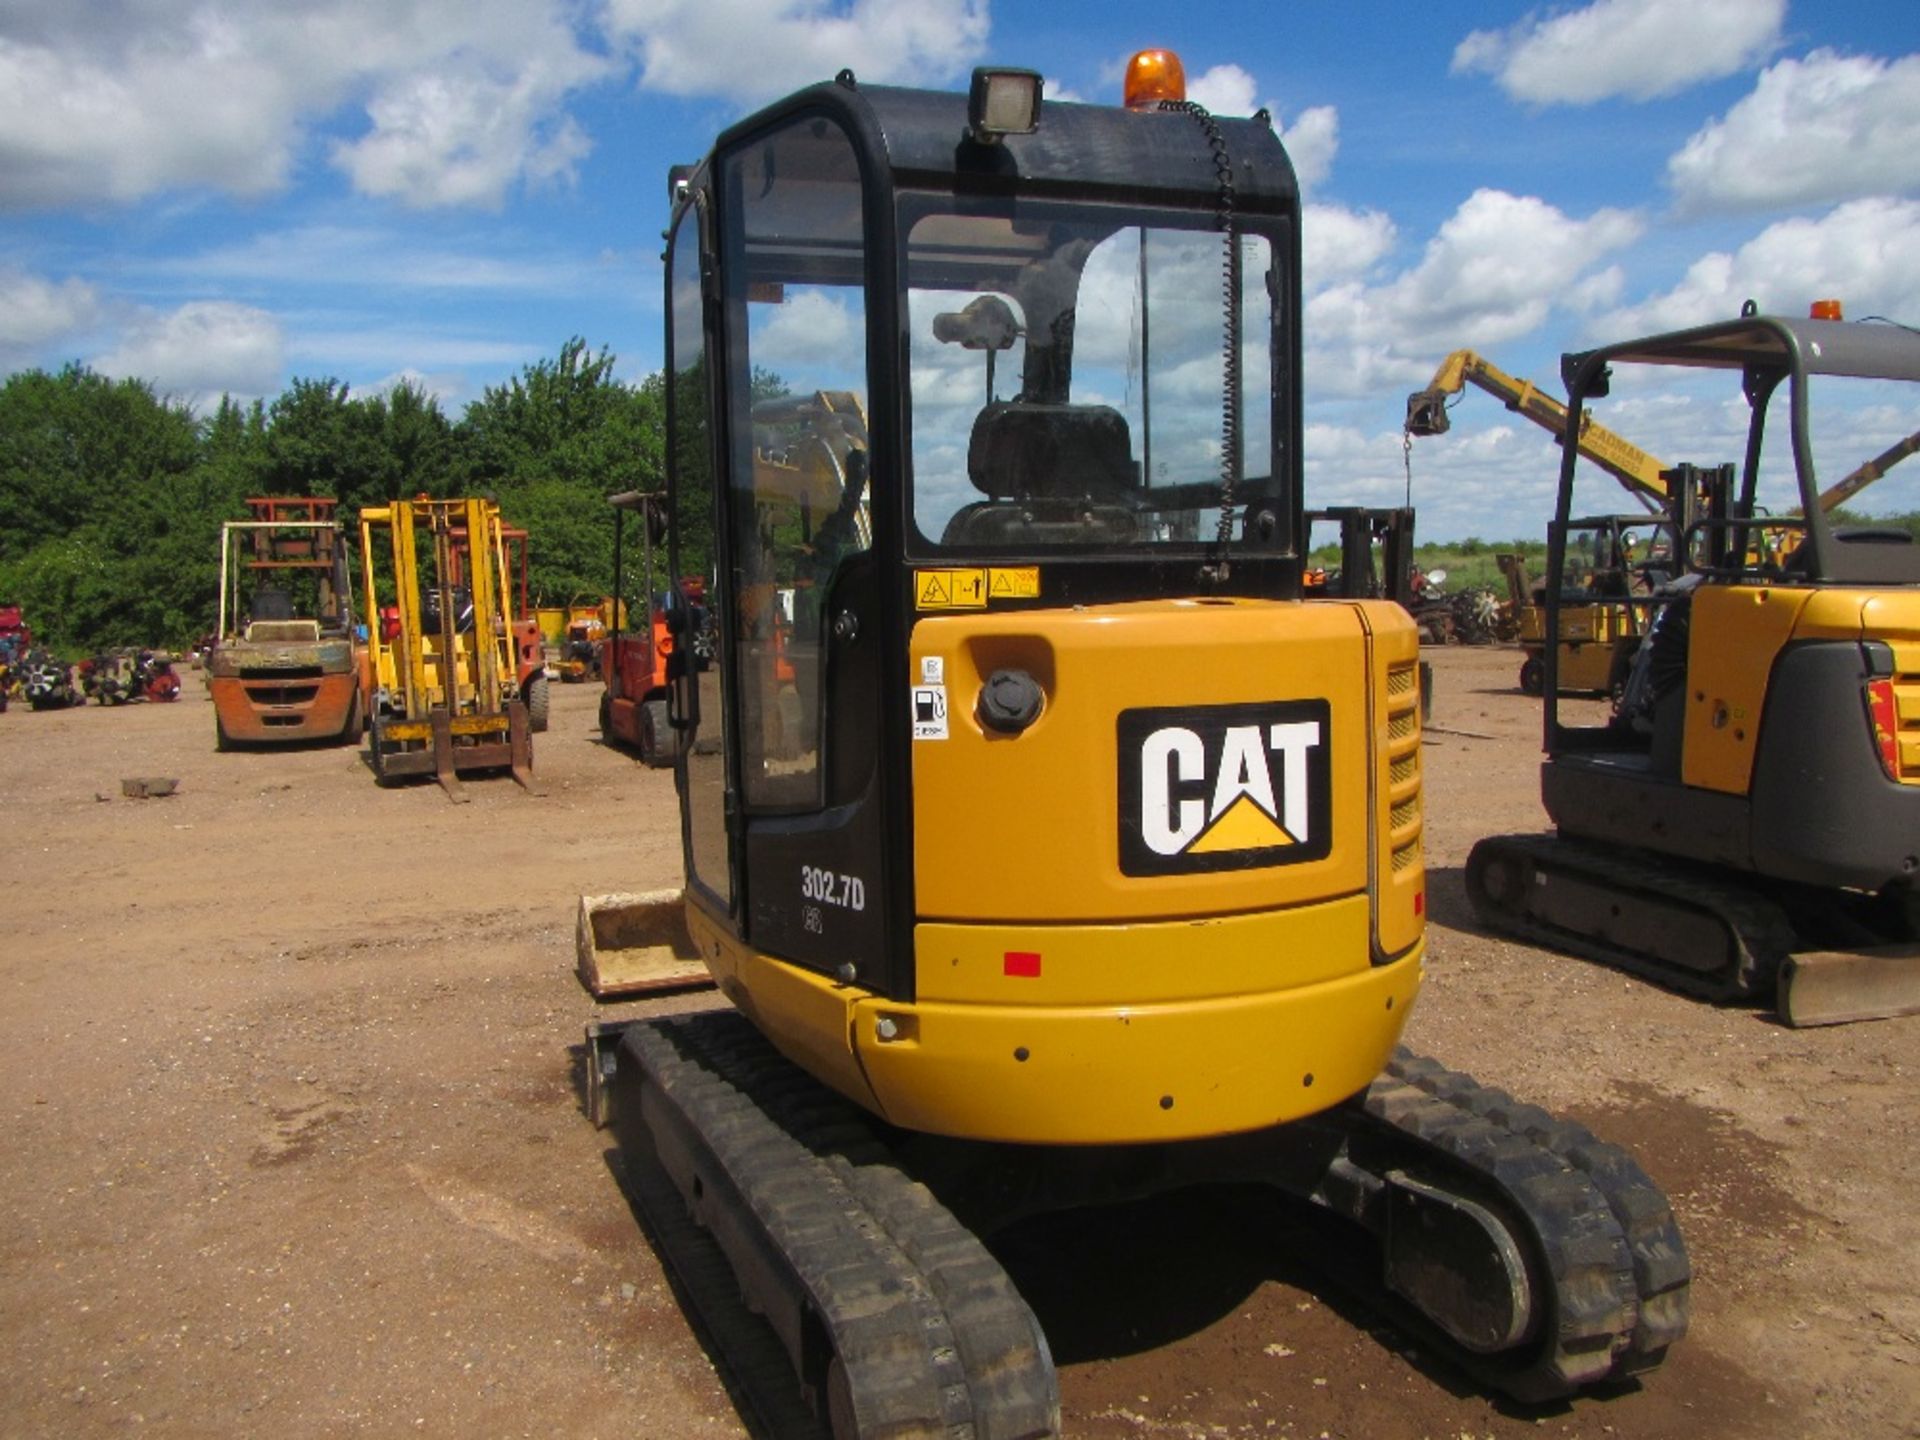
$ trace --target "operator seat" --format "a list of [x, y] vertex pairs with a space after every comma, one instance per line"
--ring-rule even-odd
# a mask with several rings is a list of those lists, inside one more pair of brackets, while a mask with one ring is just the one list
[[295, 618], [292, 600], [288, 592], [276, 586], [262, 585], [254, 591], [249, 612], [251, 619], [261, 621], [287, 621]]
[[946, 527], [942, 543], [959, 546], [992, 546], [1127, 543], [1138, 537], [1136, 506], [1140, 488], [1139, 469], [1132, 456], [1129, 427], [1123, 414], [1108, 406], [991, 402], [976, 417], [969, 444], [968, 473], [973, 486], [989, 498], [956, 511]]

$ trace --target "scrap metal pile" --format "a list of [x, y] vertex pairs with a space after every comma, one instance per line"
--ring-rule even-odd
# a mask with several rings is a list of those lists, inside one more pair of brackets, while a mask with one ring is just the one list
[[81, 687], [86, 697], [101, 705], [117, 706], [138, 700], [169, 702], [179, 697], [180, 684], [170, 654], [143, 648], [120, 648], [103, 652], [81, 662], [78, 668]]

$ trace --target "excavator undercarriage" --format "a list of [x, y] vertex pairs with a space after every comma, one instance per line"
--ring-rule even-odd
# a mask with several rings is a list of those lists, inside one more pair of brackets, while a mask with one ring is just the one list
[[616, 1131], [630, 1191], [676, 1271], [731, 1355], [753, 1340], [726, 1284], [702, 1302], [714, 1265], [726, 1261], [751, 1311], [775, 1334], [791, 1371], [774, 1368], [762, 1408], [787, 1406], [794, 1374], [828, 1434], [1014, 1437], [1057, 1435], [1059, 1400], [1045, 1340], [1031, 1313], [981, 1239], [1038, 1210], [1117, 1202], [1212, 1183], [1263, 1183], [1353, 1223], [1378, 1246], [1379, 1278], [1401, 1321], [1480, 1382], [1525, 1403], [1546, 1402], [1655, 1367], [1687, 1328], [1690, 1263], [1667, 1200], [1627, 1153], [1585, 1130], [1402, 1048], [1365, 1092], [1315, 1117], [1254, 1134], [1171, 1146], [1048, 1150], [911, 1136], [870, 1117], [785, 1060], [739, 1014], [726, 1012], [592, 1025], [587, 1033], [592, 1118]]
[[1467, 893], [1482, 923], [1520, 939], [1604, 963], [1711, 1002], [1772, 1002], [1781, 1021], [1797, 1028], [1920, 1013], [1920, 949], [1910, 915], [1888, 898], [1753, 881], [1721, 869], [1562, 837], [1511, 834], [1478, 841], [1466, 866]]

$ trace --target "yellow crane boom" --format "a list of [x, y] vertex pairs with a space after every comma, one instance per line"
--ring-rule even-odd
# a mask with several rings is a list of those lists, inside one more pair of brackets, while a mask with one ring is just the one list
[[[1443, 434], [1449, 429], [1446, 401], [1470, 383], [1501, 400], [1510, 409], [1550, 432], [1558, 442], [1566, 431], [1566, 407], [1529, 381], [1509, 375], [1473, 351], [1462, 349], [1449, 354], [1438, 368], [1429, 387], [1409, 396], [1404, 430], [1415, 438]], [[1582, 413], [1578, 452], [1611, 474], [1651, 510], [1666, 508], [1670, 490], [1663, 477], [1664, 463]]]
[[[1428, 388], [1409, 394], [1404, 430], [1412, 438], [1445, 434], [1450, 427], [1447, 401], [1470, 383], [1499, 399], [1508, 409], [1534, 422], [1562, 442], [1566, 430], [1566, 406], [1527, 380], [1509, 375], [1473, 350], [1455, 350], [1442, 361]], [[1668, 465], [1583, 413], [1580, 418], [1578, 452], [1605, 470], [1652, 510], [1665, 510], [1670, 504], [1670, 488], [1665, 477]], [[1820, 493], [1817, 504], [1826, 514], [1876, 480], [1901, 460], [1920, 451], [1920, 432], [1913, 433], [1866, 462]]]
[[1826, 489], [1818, 497], [1818, 505], [1823, 513], [1830, 512], [1844, 501], [1880, 477], [1895, 464], [1920, 450], [1920, 431], [1916, 431], [1863, 464], [1850, 474]]

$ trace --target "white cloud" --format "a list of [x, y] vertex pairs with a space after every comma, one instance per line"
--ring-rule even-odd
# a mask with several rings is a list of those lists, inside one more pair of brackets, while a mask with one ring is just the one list
[[169, 185], [215, 185], [241, 195], [257, 195], [282, 185], [290, 165], [298, 87], [292, 75], [233, 62], [225, 38], [211, 21], [194, 22], [183, 7], [160, 25], [121, 27], [74, 26], [33, 43], [0, 33], [0, 192], [9, 208], [107, 199], [127, 202]]
[[1303, 288], [1310, 295], [1338, 282], [1360, 276], [1372, 269], [1390, 250], [1397, 236], [1391, 217], [1380, 211], [1358, 211], [1330, 204], [1310, 203], [1304, 207], [1302, 221]]
[[102, 302], [93, 286], [72, 277], [58, 283], [14, 269], [0, 269], [0, 358], [15, 357], [93, 324], [99, 317]]
[[311, 324], [301, 326], [287, 345], [288, 359], [299, 369], [336, 373], [341, 371], [386, 368], [404, 372], [410, 365], [429, 366], [441, 370], [480, 368], [507, 371], [541, 358], [524, 342], [441, 333], [431, 328], [383, 324], [368, 317], [355, 324], [352, 317], [334, 317], [341, 329]]
[[412, 206], [479, 205], [497, 209], [515, 182], [534, 184], [569, 179], [591, 146], [572, 117], [557, 113], [557, 105], [574, 84], [590, 79], [595, 67], [582, 62], [554, 71], [535, 65], [505, 76], [478, 65], [455, 66], [400, 77], [367, 105], [373, 129], [360, 140], [335, 144], [332, 158], [363, 194], [395, 197]]
[[514, 294], [549, 294], [605, 288], [605, 265], [629, 264], [652, 276], [658, 274], [658, 258], [648, 255], [582, 257], [548, 252], [524, 258], [508, 253], [497, 237], [470, 238], [466, 246], [426, 244], [401, 230], [370, 226], [311, 225], [261, 232], [243, 241], [160, 262], [155, 268], [163, 274], [216, 284], [240, 282], [303, 286], [321, 277], [349, 276], [355, 287], [415, 291], [493, 291]]
[[161, 393], [201, 400], [223, 393], [264, 396], [280, 385], [283, 371], [283, 338], [277, 319], [263, 310], [226, 302], [190, 302], [170, 312], [148, 312], [138, 317], [114, 349], [93, 359], [92, 366], [108, 376], [146, 379]]
[[1583, 220], [1571, 218], [1540, 199], [1483, 189], [1470, 196], [1438, 230], [1416, 265], [1377, 285], [1360, 276], [1331, 283], [1313, 293], [1306, 306], [1307, 373], [1318, 394], [1352, 394], [1424, 378], [1442, 355], [1461, 346], [1494, 347], [1536, 331], [1568, 296], [1590, 297], [1591, 286], [1605, 284], [1588, 273], [1597, 262], [1639, 237], [1641, 222], [1628, 212], [1604, 208]]
[[607, 0], [605, 25], [609, 34], [632, 45], [640, 56], [642, 87], [674, 95], [721, 95], [743, 103], [770, 98], [851, 68], [860, 79], [872, 82], [923, 84], [954, 79], [982, 56], [990, 28], [987, 0]]
[[[367, 105], [368, 133], [337, 152], [354, 179], [419, 204], [497, 203], [507, 185], [567, 174], [581, 145], [560, 109], [572, 91], [610, 73], [610, 63], [584, 49], [574, 33], [566, 0], [311, 0], [299, 6], [249, 6], [222, 0], [149, 0], [136, 6], [55, 5], [0, 12], [0, 207], [19, 208], [100, 201], [129, 202], [170, 189], [204, 187], [252, 197], [286, 185], [310, 124], [356, 101]], [[456, 166], [453, 182], [428, 173], [433, 159]]]
[[1292, 125], [1281, 129], [1281, 138], [1288, 152], [1303, 190], [1310, 190], [1329, 176], [1338, 146], [1338, 113], [1334, 106], [1318, 106], [1303, 111]]
[[1762, 74], [1752, 93], [1694, 134], [1669, 162], [1667, 178], [1683, 211], [1750, 209], [1836, 202], [1863, 196], [1911, 193], [1920, 187], [1920, 54], [1890, 62], [1817, 50], [1803, 60], [1785, 59]]
[[1808, 304], [1816, 298], [1841, 298], [1850, 317], [1878, 314], [1909, 321], [1920, 315], [1920, 201], [1875, 198], [1851, 202], [1818, 219], [1797, 218], [1773, 224], [1733, 253], [1713, 252], [1692, 263], [1680, 283], [1664, 294], [1610, 314], [1595, 329], [1612, 337], [1674, 329], [1735, 317], [1745, 300], [1753, 298], [1764, 312], [1805, 315]]
[[1625, 274], [1620, 266], [1614, 265], [1593, 273], [1571, 286], [1561, 299], [1566, 309], [1577, 313], [1590, 314], [1617, 304], [1625, 283]]
[[1238, 65], [1229, 63], [1212, 67], [1188, 83], [1187, 91], [1189, 99], [1216, 115], [1242, 117], [1251, 115], [1258, 107], [1255, 98], [1257, 87], [1252, 75]]
[[1231, 63], [1213, 66], [1188, 84], [1188, 97], [1215, 115], [1247, 117], [1263, 107], [1274, 117], [1275, 128], [1288, 152], [1301, 187], [1306, 190], [1326, 179], [1338, 148], [1338, 111], [1332, 106], [1312, 107], [1302, 112], [1290, 127], [1282, 124], [1280, 108], [1273, 101], [1257, 101], [1258, 84], [1252, 75], [1240, 66]]
[[1777, 45], [1787, 0], [1596, 0], [1581, 9], [1559, 14], [1534, 14], [1508, 29], [1473, 31], [1454, 50], [1452, 72], [1489, 72], [1512, 98], [1536, 104], [1586, 104], [1617, 96], [1645, 100], [1676, 93], [1696, 83], [1731, 75], [1761, 60]]

